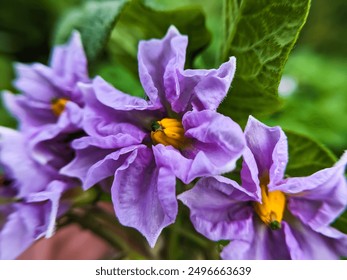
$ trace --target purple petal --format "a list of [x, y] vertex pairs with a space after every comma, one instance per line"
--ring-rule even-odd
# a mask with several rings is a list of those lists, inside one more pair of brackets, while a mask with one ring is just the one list
[[26, 221], [26, 216], [30, 216], [31, 212], [29, 208], [25, 207], [16, 207], [17, 209], [7, 217], [6, 223], [0, 232], [0, 259], [3, 260], [10, 259], [14, 259], [22, 253], [26, 249], [35, 241], [34, 230], [34, 226], [27, 228]]
[[220, 176], [214, 177], [206, 177], [199, 180], [195, 187], [179, 195], [178, 199], [182, 201], [190, 210], [190, 218], [196, 230], [208, 238], [215, 241], [222, 240], [229, 240], [237, 238], [247, 240], [251, 240], [254, 233], [252, 227], [253, 210], [249, 202], [254, 199], [247, 193], [235, 182]]
[[243, 159], [241, 172], [242, 186], [248, 191], [254, 193], [254, 194], [258, 201], [261, 201], [261, 194], [259, 177], [259, 172], [257, 164], [253, 155], [251, 151], [248, 147], [246, 147], [243, 153]]
[[46, 71], [51, 71], [51, 69], [46, 66], [37, 63], [32, 65], [18, 64], [15, 65], [17, 79], [15, 81], [15, 87], [26, 95], [30, 99], [48, 104], [50, 104], [51, 100], [59, 96], [59, 90], [53, 85], [51, 80], [47, 80], [42, 74]]
[[175, 186], [176, 182], [175, 177], [170, 171], [164, 168], [156, 168], [151, 150], [146, 147], [143, 147], [136, 150], [137, 156], [132, 162], [125, 162], [116, 172], [114, 181], [111, 192], [116, 214], [119, 220], [123, 225], [133, 227], [140, 231], [146, 238], [152, 248], [155, 244], [163, 228], [173, 223], [176, 217], [178, 209], [175, 192]]
[[64, 111], [60, 116], [57, 122], [44, 124], [40, 128], [32, 129], [29, 135], [28, 147], [30, 150], [33, 157], [43, 165], [48, 164], [58, 169], [67, 164], [72, 159], [73, 151], [70, 146], [70, 141], [71, 134], [81, 130], [80, 129], [82, 118], [82, 109], [76, 104], [72, 102], [68, 102]]
[[143, 147], [135, 145], [123, 148], [116, 151], [106, 150], [97, 148], [92, 146], [88, 148], [81, 150], [77, 150], [75, 159], [70, 163], [66, 166], [61, 169], [61, 174], [72, 177], [78, 177], [82, 182], [82, 186], [84, 190], [85, 190], [91, 187], [95, 184], [110, 176], [113, 176], [116, 170], [126, 162], [128, 161], [132, 162], [136, 155], [136, 149]]
[[175, 100], [177, 91], [176, 88], [178, 85], [176, 77], [176, 70], [183, 70], [188, 40], [187, 36], [182, 36], [175, 27], [171, 26], [163, 39], [154, 39], [140, 42], [138, 54], [139, 72], [141, 82], [146, 94], [154, 105], [166, 104], [167, 100]]
[[236, 61], [235, 57], [231, 57], [229, 61], [224, 63], [218, 69], [206, 70], [185, 70], [172, 74], [177, 76], [179, 87], [174, 88], [173, 86], [168, 87], [176, 91], [176, 96], [172, 93], [169, 100], [174, 111], [178, 113], [193, 109], [200, 111], [207, 109], [212, 110], [216, 110], [228, 92], [230, 85], [235, 73], [236, 65]]
[[152, 111], [153, 109], [145, 100], [122, 93], [116, 90], [100, 78], [95, 78], [92, 85], [85, 85], [81, 86], [81, 89], [84, 94], [86, 105], [84, 109], [84, 116], [83, 129], [91, 136], [104, 138], [105, 136], [120, 137], [116, 134], [130, 135], [135, 138], [142, 140], [149, 131], [152, 119], [159, 119], [158, 113]]
[[5, 223], [1, 229], [0, 234], [0, 259], [13, 259], [17, 257], [26, 249], [38, 239], [43, 236], [50, 237], [53, 233], [58, 211], [59, 202], [62, 191], [66, 188], [66, 185], [61, 182], [55, 181], [48, 186], [46, 191], [29, 194], [24, 203], [17, 203], [11, 206], [11, 213], [7, 213]]
[[325, 259], [323, 260], [332, 259], [340, 259], [341, 256], [347, 256], [347, 235], [343, 234], [335, 229], [331, 228], [323, 228], [321, 232], [317, 232], [299, 222], [290, 225], [283, 223], [286, 238], [286, 243], [290, 253], [291, 259], [301, 259], [314, 260]]
[[23, 95], [16, 95], [12, 93], [8, 92], [3, 92], [3, 100], [6, 107], [20, 122], [20, 128], [23, 130], [31, 129], [39, 127], [48, 123], [54, 123], [57, 119], [52, 112], [51, 108], [50, 103], [43, 103], [40, 101], [35, 100]]
[[95, 95], [98, 101], [105, 106], [118, 110], [126, 111], [131, 110], [145, 110], [151, 107], [150, 106], [147, 101], [141, 98], [129, 95], [118, 90], [109, 84], [100, 77], [96, 77], [93, 81], [93, 87], [95, 91]]
[[71, 36], [69, 42], [65, 45], [60, 46], [56, 46], [53, 50], [53, 52], [50, 65], [56, 76], [63, 77], [64, 83], [77, 83], [78, 81], [87, 82], [89, 81], [88, 76], [87, 65], [87, 61], [83, 47], [80, 34], [76, 31], [74, 31]]
[[224, 248], [221, 254], [221, 259], [240, 260], [277, 260], [290, 259], [289, 252], [285, 242], [285, 233], [283, 229], [279, 230], [272, 230], [258, 219], [259, 218], [255, 217], [252, 230], [254, 231], [253, 238], [251, 241], [244, 240], [240, 238], [235, 239], [231, 240], [230, 244]]
[[[17, 96], [12, 96], [8, 94], [5, 95], [5, 102], [10, 111], [20, 120], [21, 129], [30, 129], [32, 125], [35, 127], [49, 123], [54, 123], [58, 120], [51, 110], [51, 102], [56, 99], [65, 98], [81, 106], [84, 105], [83, 96], [78, 86], [79, 83], [83, 82], [88, 83], [89, 81], [86, 58], [84, 53], [79, 34], [74, 32], [68, 44], [56, 47], [53, 51], [51, 66], [50, 67], [37, 63], [29, 65], [17, 64], [15, 66], [17, 77], [14, 84], [17, 89], [24, 94]], [[75, 116], [71, 114], [70, 118]]]
[[268, 127], [251, 116], [250, 116], [245, 130], [245, 134], [247, 146], [251, 151], [257, 164], [259, 174], [258, 178], [269, 175], [269, 181], [268, 187], [270, 188], [280, 181], [282, 180], [288, 160], [287, 139], [284, 133], [280, 127]]
[[309, 225], [312, 229], [317, 229], [328, 225], [338, 217], [347, 206], [347, 184], [344, 172], [347, 161], [347, 152], [342, 157], [333, 167], [324, 169], [317, 172], [310, 176], [305, 177], [289, 178], [284, 181], [284, 183], [279, 185], [274, 188], [286, 193], [290, 195], [289, 202], [289, 208], [292, 214], [298, 217], [304, 224]]
[[185, 183], [189, 183], [197, 177], [216, 175], [231, 171], [235, 166], [237, 159], [241, 156], [244, 146], [244, 137], [241, 128], [229, 118], [213, 111], [206, 110], [198, 112], [196, 111], [186, 113], [183, 118], [182, 122], [185, 130], [185, 136], [192, 140], [192, 144], [181, 152], [168, 146], [157, 145], [153, 147], [156, 162], [160, 165], [167, 166]]
[[28, 153], [26, 140], [22, 134], [9, 128], [0, 127], [0, 146], [1, 144], [0, 162], [9, 170], [11, 178], [13, 178], [16, 182], [15, 186], [18, 192], [17, 197], [23, 197], [30, 193], [40, 191], [46, 188], [48, 184], [52, 179], [51, 174], [45, 167], [40, 165], [32, 159]]
[[[48, 238], [52, 236], [54, 232], [56, 220], [58, 216], [60, 203], [61, 195], [69, 186], [65, 183], [61, 181], [55, 181], [57, 180], [51, 182], [47, 187], [47, 190], [40, 192], [31, 194], [27, 196], [26, 201], [28, 203], [33, 203], [34, 206], [36, 202], [42, 206], [39, 206], [45, 209], [39, 210], [44, 217], [44, 223], [41, 229], [36, 229], [36, 231], [41, 232], [38, 237], [40, 236], [44, 236]], [[30, 223], [27, 224], [30, 226]]]

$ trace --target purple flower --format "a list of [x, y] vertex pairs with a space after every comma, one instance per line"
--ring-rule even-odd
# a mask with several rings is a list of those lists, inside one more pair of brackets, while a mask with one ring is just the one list
[[55, 160], [52, 164], [58, 167], [63, 166], [59, 161], [63, 157], [65, 162], [72, 159], [71, 151], [66, 143], [71, 138], [70, 134], [78, 132], [81, 128], [82, 116], [82, 108], [84, 105], [83, 95], [79, 88], [79, 83], [89, 83], [87, 67], [87, 62], [82, 45], [79, 33], [74, 32], [70, 40], [66, 45], [54, 47], [49, 67], [36, 62], [32, 65], [16, 64], [15, 68], [17, 73], [17, 78], [14, 84], [21, 94], [13, 94], [9, 92], [4, 93], [4, 101], [7, 107], [10, 111], [19, 121], [20, 129], [30, 135], [31, 140], [29, 144], [29, 149], [32, 149], [36, 159], [45, 164]]
[[198, 232], [213, 240], [231, 240], [230, 244], [224, 248], [221, 254], [222, 259], [337, 259], [342, 256], [347, 256], [347, 235], [329, 226], [343, 211], [347, 204], [347, 185], [344, 172], [347, 161], [347, 152], [333, 167], [324, 169], [306, 177], [291, 178], [283, 179], [288, 158], [287, 151], [287, 140], [282, 130], [278, 127], [268, 127], [250, 116], [245, 132], [247, 147], [244, 153], [244, 158], [241, 175], [242, 187], [232, 180], [219, 176], [201, 179], [194, 188], [179, 195], [179, 199], [191, 209], [191, 220]]
[[31, 159], [28, 154], [26, 148], [26, 141], [22, 134], [7, 128], [0, 127], [0, 259], [14, 259], [27, 248], [37, 239], [44, 236], [49, 237], [53, 234], [56, 217], [67, 209], [67, 205], [60, 204], [60, 199], [63, 191], [67, 189], [69, 185], [64, 180], [60, 180], [60, 176], [52, 170], [47, 169]]
[[175, 193], [176, 177], [187, 184], [198, 177], [219, 174], [232, 170], [237, 159], [241, 156], [244, 146], [244, 137], [239, 126], [229, 118], [217, 113], [216, 109], [227, 93], [235, 71], [235, 57], [221, 65], [219, 69], [205, 70], [184, 70], [185, 52], [187, 45], [187, 37], [181, 34], [172, 26], [162, 40], [155, 39], [140, 42], [138, 57], [140, 79], [148, 100], [130, 96], [115, 89], [100, 78], [95, 78], [92, 84], [83, 86], [86, 100], [83, 127], [89, 136], [73, 141], [73, 146], [77, 151], [77, 155], [73, 162], [61, 170], [64, 174], [80, 178], [85, 190], [109, 176], [114, 176], [111, 192], [116, 214], [121, 224], [136, 228], [146, 237], [150, 245], [154, 245], [162, 229], [175, 221], [178, 206]]

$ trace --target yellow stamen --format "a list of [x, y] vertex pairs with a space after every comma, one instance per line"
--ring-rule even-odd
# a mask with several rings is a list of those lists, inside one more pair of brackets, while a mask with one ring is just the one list
[[57, 99], [53, 99], [51, 103], [51, 107], [52, 111], [56, 116], [60, 116], [60, 115], [64, 110], [66, 105], [69, 100], [65, 98], [61, 98]]
[[279, 229], [281, 226], [281, 222], [283, 218], [284, 209], [285, 209], [286, 198], [284, 194], [280, 191], [275, 191], [269, 192], [267, 186], [269, 182], [269, 178], [267, 177], [262, 178], [260, 183], [262, 199], [262, 203], [256, 202], [254, 206], [255, 211], [258, 215], [261, 220], [272, 229]]
[[178, 149], [184, 148], [188, 141], [184, 136], [184, 129], [181, 122], [179, 120], [171, 118], [165, 118], [160, 121], [156, 121], [152, 123], [152, 128], [151, 137], [154, 144], [162, 144], [167, 146], [170, 145]]

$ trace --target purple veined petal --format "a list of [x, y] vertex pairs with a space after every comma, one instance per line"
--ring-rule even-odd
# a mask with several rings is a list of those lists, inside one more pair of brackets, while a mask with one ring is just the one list
[[220, 176], [214, 177], [206, 177], [199, 180], [195, 187], [179, 195], [178, 199], [182, 201], [190, 210], [190, 218], [196, 230], [200, 233], [213, 241], [237, 239], [248, 240], [252, 240], [253, 236], [253, 210], [251, 204], [253, 197], [246, 192], [235, 182]]
[[[14, 83], [15, 87], [25, 94], [28, 98], [45, 103], [50, 104], [51, 100], [59, 96], [59, 89], [54, 86], [51, 81], [42, 76], [41, 72], [44, 72], [44, 70], [51, 71], [51, 69], [43, 65], [37, 63], [32, 65], [28, 65], [17, 63], [15, 66], [16, 74], [17, 78]], [[40, 71], [36, 70], [40, 68]]]
[[0, 127], [0, 144], [1, 148], [0, 157], [0, 162], [7, 167], [10, 172], [11, 177], [16, 181], [17, 193], [17, 197], [23, 197], [30, 193], [40, 191], [47, 187], [48, 184], [52, 178], [51, 173], [32, 159], [28, 153], [26, 140], [23, 135], [17, 131], [4, 127]]
[[72, 160], [74, 152], [70, 146], [70, 138], [72, 134], [81, 131], [80, 127], [82, 120], [82, 109], [76, 104], [72, 102], [68, 102], [64, 111], [60, 116], [56, 123], [49, 123], [35, 129], [32, 129], [30, 134], [28, 133], [29, 137], [28, 142], [28, 147], [31, 153], [32, 157], [43, 165], [47, 164], [57, 169], [59, 169]]
[[269, 127], [258, 121], [254, 117], [250, 116], [247, 124], [245, 130], [246, 143], [253, 154], [257, 164], [260, 178], [261, 177], [269, 174], [269, 181], [268, 187], [270, 188], [283, 179], [285, 170], [288, 160], [288, 150], [287, 139], [284, 133], [280, 127]]
[[230, 87], [231, 82], [234, 76], [236, 68], [236, 61], [235, 57], [231, 57], [228, 61], [222, 64], [218, 69], [204, 70], [185, 70], [177, 73], [179, 84], [179, 88], [176, 89], [177, 95], [174, 99], [170, 100], [172, 109], [178, 113], [193, 109], [198, 111], [207, 110], [216, 110], [226, 95]]
[[317, 232], [298, 221], [294, 224], [289, 226], [287, 223], [283, 223], [283, 226], [285, 234], [285, 240], [290, 253], [291, 259], [298, 260], [333, 260], [339, 259], [343, 256], [347, 256], [347, 235], [345, 235], [333, 228], [322, 228], [322, 232]]
[[69, 101], [65, 106], [64, 110], [61, 114], [58, 119], [57, 126], [60, 128], [64, 129], [65, 132], [74, 132], [78, 129], [82, 129], [83, 109], [76, 104], [76, 103]]
[[131, 162], [125, 162], [116, 172], [114, 182], [111, 191], [115, 212], [121, 224], [135, 228], [144, 235], [151, 247], [153, 247], [163, 228], [174, 222], [177, 214], [178, 208], [175, 191], [176, 180], [174, 174], [167, 169], [162, 167], [157, 167], [154, 162], [152, 151], [148, 148], [144, 146], [136, 150], [136, 158]]
[[50, 238], [54, 233], [56, 221], [59, 212], [60, 200], [63, 192], [68, 188], [67, 184], [61, 181], [54, 180], [47, 185], [47, 190], [40, 192], [31, 194], [27, 196], [26, 201], [28, 203], [39, 203], [43, 209], [41, 211], [45, 218], [45, 222], [43, 226], [41, 235], [37, 237], [45, 236], [46, 238]]
[[91, 146], [85, 149], [79, 150], [76, 151], [76, 156], [73, 161], [61, 169], [60, 173], [66, 176], [79, 178], [82, 182], [82, 187], [85, 191], [95, 184], [110, 176], [113, 176], [117, 169], [121, 167], [125, 162], [134, 160], [134, 158], [136, 155], [136, 150], [142, 147], [142, 145], [134, 145], [127, 147], [123, 148], [116, 151], [101, 149]]
[[52, 53], [50, 65], [56, 76], [62, 77], [65, 82], [71, 84], [77, 83], [79, 81], [86, 82], [89, 80], [88, 76], [87, 65], [87, 61], [83, 47], [80, 34], [76, 31], [74, 31], [71, 36], [68, 43], [64, 45], [58, 46], [54, 48]]
[[299, 218], [303, 223], [309, 225], [311, 228], [316, 229], [327, 226], [337, 218], [345, 209], [347, 205], [347, 184], [344, 172], [347, 161], [347, 153], [345, 153], [337, 163], [333, 167], [324, 169], [317, 172], [310, 176], [290, 178], [286, 179], [283, 183], [273, 188], [280, 190], [289, 195], [289, 203], [288, 207], [292, 214]]
[[0, 215], [5, 214], [4, 219], [2, 224], [0, 224], [0, 259], [14, 259], [38, 239], [44, 236], [49, 237], [52, 235], [58, 211], [59, 202], [61, 194], [67, 187], [65, 183], [54, 181], [48, 185], [44, 191], [29, 194], [20, 202], [0, 207]]
[[[22, 95], [16, 96], [5, 96], [7, 105], [14, 114], [19, 117], [21, 128], [25, 130], [29, 128], [57, 122], [57, 118], [51, 110], [52, 101], [63, 98], [76, 103], [80, 106], [84, 105], [82, 93], [79, 88], [78, 84], [82, 82], [86, 83], [90, 83], [87, 70], [87, 62], [80, 39], [79, 34], [75, 32], [72, 36], [68, 44], [56, 47], [53, 51], [51, 66], [46, 66], [39, 63], [34, 63], [30, 65], [26, 65], [18, 63], [15, 66], [17, 77], [14, 83], [15, 87], [22, 92]], [[70, 118], [74, 117], [71, 114]]]
[[68, 164], [60, 169], [60, 174], [70, 177], [77, 178], [82, 182], [85, 187], [82, 188], [87, 189], [92, 186], [86, 186], [84, 183], [86, 180], [88, 172], [91, 167], [98, 162], [103, 160], [106, 156], [110, 154], [115, 151], [102, 149], [92, 146], [85, 149], [77, 150], [74, 159]]
[[16, 118], [20, 120], [20, 129], [23, 130], [34, 129], [48, 123], [52, 123], [56, 122], [56, 117], [52, 112], [50, 105], [36, 100], [31, 99], [26, 96], [20, 95], [16, 95], [12, 93], [8, 92], [3, 92], [3, 100], [6, 107]]
[[235, 239], [230, 242], [228, 246], [225, 247], [221, 253], [221, 258], [227, 260], [281, 260], [290, 259], [290, 255], [287, 246], [285, 242], [285, 233], [283, 229], [277, 230], [272, 230], [258, 219], [259, 218], [255, 217], [253, 222], [253, 226], [252, 230], [254, 231], [253, 240], [250, 242], [240, 239]]
[[253, 155], [251, 151], [248, 147], [246, 147], [243, 153], [243, 159], [241, 172], [242, 186], [248, 191], [254, 193], [254, 194], [258, 201], [261, 201], [261, 193], [259, 177], [259, 172], [257, 164]]
[[188, 42], [187, 36], [181, 35], [175, 27], [171, 26], [163, 39], [154, 39], [146, 41], [141, 41], [139, 45], [138, 57], [139, 69], [139, 74], [142, 85], [147, 95], [152, 103], [157, 106], [161, 104], [166, 105], [167, 101], [165, 100], [175, 100], [177, 92], [175, 88], [179, 85], [175, 79], [177, 69], [178, 70], [183, 70], [185, 61], [186, 49]]
[[[134, 127], [128, 124], [118, 124], [120, 125], [114, 130], [118, 132], [113, 135], [99, 136], [88, 136], [79, 138], [73, 141], [72, 146], [76, 149], [84, 149], [90, 146], [97, 147], [103, 149], [117, 149], [133, 145], [141, 144], [146, 134]], [[124, 129], [124, 131], [119, 131]], [[133, 130], [130, 128], [134, 128]]]
[[23, 207], [23, 203], [14, 207], [13, 212], [9, 214], [6, 220], [4, 225], [1, 229], [0, 234], [0, 260], [7, 260], [14, 259], [18, 256], [34, 242], [36, 238], [35, 239], [34, 230], [35, 232], [34, 223], [31, 227], [27, 228], [26, 222], [27, 222], [26, 215], [30, 217], [32, 211], [26, 207]]
[[239, 126], [228, 118], [213, 111], [202, 111], [198, 112], [187, 113], [188, 117], [183, 119], [183, 125], [186, 131], [185, 135], [193, 141], [192, 146], [184, 149], [182, 153], [171, 146], [164, 146], [160, 144], [153, 146], [153, 150], [156, 162], [158, 166], [166, 166], [181, 180], [186, 184], [199, 177], [216, 175], [233, 170], [236, 162], [238, 158], [242, 153], [244, 146], [244, 141], [242, 131]]
[[151, 109], [152, 105], [148, 104], [148, 102], [142, 98], [132, 96], [128, 94], [122, 92], [118, 90], [109, 84], [100, 77], [96, 77], [93, 81], [93, 86], [95, 93], [95, 95], [98, 101], [105, 106], [118, 110], [126, 111], [131, 110], [146, 110]]
[[120, 134], [130, 134], [136, 138], [141, 138], [145, 137], [145, 134], [149, 134], [151, 122], [155, 119], [161, 119], [157, 112], [153, 111], [153, 109], [145, 100], [122, 93], [116, 90], [100, 78], [95, 78], [92, 85], [80, 85], [80, 88], [84, 95], [86, 104], [84, 111], [84, 116], [83, 127], [87, 134], [94, 137], [102, 137]]
[[[188, 171], [196, 173], [196, 170], [192, 170], [193, 160], [187, 158], [182, 155], [180, 151], [171, 146], [166, 146], [159, 144], [152, 147], [153, 152], [156, 164], [159, 166], [164, 166], [170, 169], [173, 173], [177, 177], [185, 183], [189, 184]], [[203, 174], [207, 173], [207, 170], [200, 170]]]

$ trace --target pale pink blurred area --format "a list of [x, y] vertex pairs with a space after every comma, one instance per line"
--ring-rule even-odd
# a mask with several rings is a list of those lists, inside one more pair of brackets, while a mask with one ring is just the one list
[[17, 259], [24, 260], [86, 260], [109, 259], [115, 254], [114, 249], [106, 242], [92, 233], [91, 231], [82, 229], [77, 225], [69, 225], [58, 230], [53, 237], [48, 239], [44, 238], [38, 241], [18, 257]]

